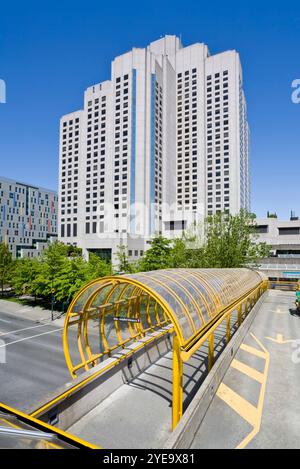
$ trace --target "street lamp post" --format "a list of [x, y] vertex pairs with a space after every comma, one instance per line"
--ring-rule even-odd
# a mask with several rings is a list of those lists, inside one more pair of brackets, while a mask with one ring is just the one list
[[54, 293], [55, 291], [53, 287], [53, 281], [52, 279], [51, 292], [51, 321], [55, 320], [54, 319]]

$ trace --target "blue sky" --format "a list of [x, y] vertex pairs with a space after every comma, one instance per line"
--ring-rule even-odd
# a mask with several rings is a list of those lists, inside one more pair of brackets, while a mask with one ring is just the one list
[[7, 104], [0, 104], [0, 174], [53, 189], [57, 188], [59, 116], [82, 107], [84, 89], [92, 84], [110, 78], [110, 60], [135, 46], [143, 46], [165, 34], [181, 35], [184, 46], [196, 42], [205, 42], [212, 53], [235, 48], [241, 55], [251, 135], [252, 209], [261, 217], [268, 210], [277, 212], [280, 217], [287, 218], [293, 208], [300, 217], [300, 106], [291, 102], [291, 82], [300, 77], [299, 45], [300, 41], [300, 10], [297, 1], [213, 1], [154, 1], [150, 2], [85, 0], [38, 1], [28, 0], [2, 3], [0, 11], [0, 79], [5, 79], [7, 86]]

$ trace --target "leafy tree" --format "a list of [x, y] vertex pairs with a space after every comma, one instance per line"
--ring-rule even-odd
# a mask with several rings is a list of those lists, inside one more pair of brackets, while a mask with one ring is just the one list
[[118, 271], [121, 272], [131, 273], [131, 268], [130, 263], [128, 257], [127, 250], [127, 246], [126, 246], [122, 244], [117, 247], [118, 249], [116, 253], [116, 256], [118, 260]]
[[75, 294], [87, 281], [87, 262], [80, 257], [75, 257], [77, 258], [66, 259], [58, 275], [54, 278], [53, 283], [54, 293], [56, 300], [60, 301], [69, 302]]
[[173, 241], [172, 245], [172, 249], [170, 253], [170, 266], [173, 268], [179, 268], [186, 267], [187, 261], [187, 253], [186, 244], [184, 238], [178, 238]]
[[251, 215], [243, 209], [239, 214], [233, 215], [226, 213], [218, 213], [206, 219], [205, 227], [206, 242], [202, 254], [202, 258], [201, 262], [203, 267], [216, 268], [243, 267], [251, 264], [256, 264], [258, 259], [267, 255], [270, 249], [264, 244], [255, 244], [255, 221]]
[[172, 253], [171, 240], [165, 238], [161, 236], [158, 236], [153, 239], [151, 243], [151, 247], [146, 251], [144, 255], [141, 259], [138, 266], [140, 271], [148, 271], [168, 268], [172, 266], [171, 253]]
[[10, 279], [10, 277], [14, 264], [11, 253], [7, 244], [5, 243], [0, 243], [0, 277], [1, 291], [3, 296], [4, 286]]
[[58, 278], [63, 270], [68, 259], [67, 257], [68, 247], [61, 242], [55, 242], [49, 245], [49, 246], [43, 253], [40, 260], [40, 268], [39, 268], [36, 276], [33, 281], [31, 290], [34, 295], [42, 297], [50, 298], [53, 293], [55, 296], [55, 285], [57, 285], [57, 281], [54, 280]]
[[90, 253], [89, 256], [89, 261], [86, 263], [85, 268], [86, 272], [85, 277], [87, 282], [88, 281], [105, 276], [111, 275], [112, 271], [111, 263], [106, 261], [102, 259], [94, 253]]
[[20, 259], [16, 261], [13, 275], [12, 280], [12, 285], [16, 294], [20, 295], [25, 294], [32, 294], [32, 286], [41, 268], [41, 264], [37, 258], [23, 258], [25, 259]]

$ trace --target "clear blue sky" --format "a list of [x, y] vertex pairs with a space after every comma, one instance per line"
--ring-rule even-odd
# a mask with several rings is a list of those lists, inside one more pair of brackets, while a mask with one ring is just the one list
[[191, 0], [153, 1], [122, 1], [106, 2], [99, 0], [28, 1], [1, 2], [0, 17], [0, 77], [7, 82], [7, 105], [0, 104], [0, 175], [56, 189], [58, 166], [58, 132], [60, 116], [82, 107], [83, 92], [86, 87], [110, 77], [110, 62], [116, 56], [136, 46], [143, 46], [165, 34], [181, 35], [184, 46], [196, 42], [206, 42], [212, 54], [228, 49], [235, 49], [241, 53], [251, 135], [252, 208], [260, 217], [268, 210], [275, 211], [286, 219], [293, 208], [300, 217], [300, 104], [296, 105], [291, 102], [291, 82], [300, 76], [300, 14], [299, 1], [281, 1], [233, 0], [208, 2]]

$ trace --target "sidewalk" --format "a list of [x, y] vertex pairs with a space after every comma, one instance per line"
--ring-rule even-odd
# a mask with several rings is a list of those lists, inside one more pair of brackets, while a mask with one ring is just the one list
[[224, 377], [200, 427], [195, 436], [192, 448], [227, 449], [237, 448], [276, 449], [300, 449], [300, 422], [299, 418], [300, 410], [299, 390], [300, 386], [300, 361], [299, 357], [300, 331], [300, 317], [294, 307], [295, 293], [270, 290], [269, 295], [263, 304], [251, 327]]
[[[17, 317], [39, 322], [45, 323], [49, 323], [59, 327], [63, 327], [64, 323], [65, 314], [51, 322], [51, 311], [37, 306], [33, 307], [14, 302], [1, 299], [0, 302], [0, 316], [2, 311], [9, 314], [17, 316]], [[55, 316], [62, 314], [60, 312], [54, 311]]]

